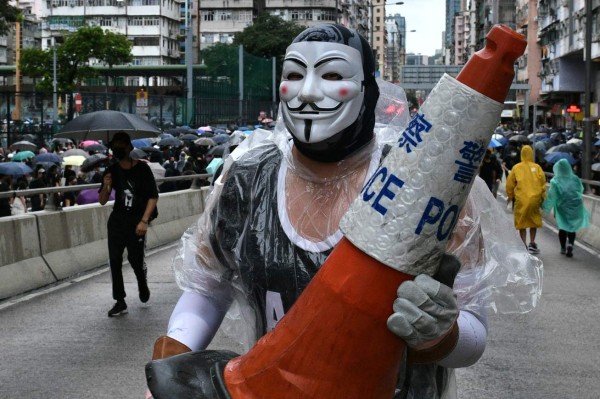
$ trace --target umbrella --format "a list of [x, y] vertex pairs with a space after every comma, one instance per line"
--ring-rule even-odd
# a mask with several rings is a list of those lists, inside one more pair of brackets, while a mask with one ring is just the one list
[[548, 162], [553, 164], [557, 162], [561, 159], [565, 159], [572, 165], [573, 165], [578, 162], [577, 161], [576, 159], [572, 157], [569, 153], [561, 152], [554, 152], [550, 153], [546, 153], [546, 155], [544, 155], [544, 159]]
[[98, 139], [108, 143], [116, 132], [124, 131], [132, 138], [156, 137], [160, 134], [160, 130], [148, 121], [141, 118], [136, 115], [117, 111], [107, 110], [102, 110], [82, 115], [74, 119], [65, 125], [55, 136], [62, 137], [82, 139]]
[[79, 147], [84, 148], [88, 146], [99, 144], [101, 144], [97, 141], [93, 140], [85, 140], [80, 143]]
[[86, 157], [79, 155], [71, 155], [73, 156], [68, 156], [63, 158], [63, 164], [67, 166], [69, 165], [72, 166], [81, 166], [84, 162], [86, 159]]
[[214, 146], [218, 144], [211, 138], [203, 137], [194, 141], [194, 144], [201, 146]]
[[84, 150], [90, 152], [90, 151], [99, 152], [105, 152], [107, 149], [107, 147], [102, 144], [93, 144], [84, 147]]
[[84, 150], [80, 149], [71, 149], [66, 151], [62, 154], [62, 156], [63, 158], [71, 156], [81, 156], [85, 158], [87, 158], [91, 155]]
[[185, 141], [194, 141], [198, 139], [198, 135], [196, 134], [187, 134], [180, 136], [179, 139]]
[[488, 148], [494, 148], [501, 147], [504, 145], [501, 143], [497, 140], [493, 138], [492, 138], [488, 146]]
[[13, 155], [12, 161], [22, 161], [29, 158], [34, 158], [35, 156], [35, 154], [31, 151], [21, 151]]
[[131, 154], [129, 154], [132, 159], [137, 160], [142, 159], [148, 156], [148, 154], [143, 150], [139, 148], [136, 148], [129, 153]]
[[215, 157], [223, 157], [224, 152], [229, 149], [229, 146], [227, 145], [220, 145], [210, 148], [207, 154], [209, 155], [213, 155]]
[[600, 140], [599, 140], [595, 142], [594, 145], [595, 146], [600, 146]]
[[86, 159], [85, 159], [81, 165], [81, 171], [86, 172], [86, 173], [91, 171], [97, 167], [108, 162], [108, 158], [105, 154], [101, 154], [99, 153], [90, 156]]
[[156, 148], [152, 146], [149, 146], [140, 148], [142, 150], [147, 153], [159, 153], [161, 152], [160, 149]]
[[134, 148], [139, 148], [151, 146], [151, 140], [147, 139], [135, 139], [131, 141]]
[[537, 141], [534, 145], [535, 150], [540, 151], [543, 153], [546, 153], [547, 149], [546, 142], [542, 141]]
[[159, 138], [162, 139], [169, 138], [173, 138], [174, 136], [172, 134], [168, 133], [163, 133], [159, 135]]
[[164, 178], [165, 176], [166, 170], [163, 166], [158, 163], [154, 162], [143, 161], [147, 163], [151, 170], [155, 179], [160, 178]]
[[183, 143], [182, 141], [176, 138], [172, 137], [168, 137], [160, 140], [158, 143], [159, 146], [169, 146], [178, 147], [184, 144]]
[[526, 136], [522, 135], [514, 135], [509, 138], [510, 143], [511, 142], [524, 143], [529, 143], [530, 141]]
[[0, 175], [23, 176], [21, 175], [30, 174], [34, 171], [27, 165], [23, 163], [19, 162], [4, 162], [0, 164]]
[[41, 163], [58, 163], [58, 164], [62, 163], [63, 159], [58, 155], [54, 153], [44, 153], [42, 154], [38, 154], [38, 155], [34, 157], [33, 162], [34, 164]]
[[229, 135], [225, 134], [221, 134], [214, 136], [212, 139], [218, 144], [222, 144], [228, 142], [230, 138]]
[[14, 150], [27, 151], [25, 150], [34, 151], [37, 149], [37, 145], [28, 141], [19, 141], [12, 144], [11, 147]]
[[63, 145], [70, 143], [74, 143], [73, 142], [71, 139], [65, 138], [53, 138], [51, 142], [54, 144], [58, 144]]
[[570, 143], [572, 144], [568, 144], [564, 143], [566, 144], [562, 144], [555, 146], [551, 147], [547, 152], [549, 153], [558, 152], [576, 152], [574, 153], [581, 151], [581, 150], [580, 146]]
[[535, 139], [536, 141], [547, 138], [548, 136], [548, 134], [543, 132], [540, 132], [536, 133], [532, 133], [527, 136], [529, 138], [527, 139], [533, 140]]
[[572, 138], [567, 141], [567, 144], [573, 144], [581, 146], [583, 144], [583, 140], [578, 138]]
[[208, 126], [203, 126], [198, 128], [197, 130], [200, 134], [201, 132], [199, 131], [206, 132], [212, 132], [213, 130], [210, 126], [206, 125]]
[[600, 163], [594, 163], [593, 165], [592, 163], [591, 170], [594, 171], [600, 172]]

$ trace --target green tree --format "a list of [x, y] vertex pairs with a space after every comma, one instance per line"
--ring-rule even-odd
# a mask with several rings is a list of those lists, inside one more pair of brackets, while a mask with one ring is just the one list
[[[106, 31], [99, 27], [82, 27], [75, 32], [66, 34], [63, 43], [56, 46], [57, 71], [57, 81], [58, 91], [68, 93], [72, 92], [86, 79], [97, 77], [97, 72], [91, 67], [91, 62], [100, 62], [110, 66], [127, 63], [132, 60], [131, 50], [132, 44], [125, 36]], [[23, 73], [28, 76], [39, 79], [36, 89], [47, 92], [52, 92], [53, 86], [53, 48], [45, 50], [32, 48], [22, 50], [20, 66]], [[68, 113], [68, 119], [71, 120], [73, 116], [73, 105], [71, 101]]]
[[267, 13], [264, 13], [259, 15], [252, 25], [248, 26], [241, 32], [236, 34], [233, 43], [235, 45], [244, 45], [244, 50], [256, 56], [267, 58], [276, 57], [277, 73], [278, 79], [281, 73], [281, 68], [286, 49], [297, 35], [303, 31], [306, 27], [293, 22], [285, 21], [277, 16], [273, 16]]
[[20, 10], [16, 7], [9, 4], [9, 0], [0, 0], [0, 36], [6, 35], [12, 26], [12, 23], [17, 21], [17, 18], [20, 14]]

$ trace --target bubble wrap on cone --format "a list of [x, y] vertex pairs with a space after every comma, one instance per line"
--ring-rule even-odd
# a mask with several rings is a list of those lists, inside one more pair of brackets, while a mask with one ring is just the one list
[[380, 167], [363, 189], [341, 221], [340, 228], [351, 242], [366, 253], [392, 268], [408, 274], [435, 274], [440, 259], [478, 170], [479, 165], [498, 119], [503, 105], [490, 99], [462, 84], [448, 75], [444, 75], [407, 128], [399, 136], [398, 140]]

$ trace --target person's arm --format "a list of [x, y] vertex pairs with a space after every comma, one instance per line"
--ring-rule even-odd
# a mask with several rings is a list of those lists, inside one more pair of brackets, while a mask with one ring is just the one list
[[106, 173], [103, 178], [103, 182], [99, 192], [99, 202], [101, 205], [105, 205], [107, 203], [111, 193], [112, 189], [112, 178], [111, 173]]
[[167, 336], [188, 347], [191, 351], [204, 350], [209, 345], [217, 331], [228, 309], [230, 298], [221, 298], [229, 294], [225, 293], [219, 293], [217, 289], [214, 295], [208, 296], [193, 292], [184, 292], [180, 298], [170, 318], [168, 327]]
[[158, 197], [156, 198], [151, 198], [147, 201], [146, 208], [143, 215], [141, 219], [136, 227], [136, 233], [139, 237], [145, 235], [148, 229], [150, 218], [156, 206], [158, 201]]

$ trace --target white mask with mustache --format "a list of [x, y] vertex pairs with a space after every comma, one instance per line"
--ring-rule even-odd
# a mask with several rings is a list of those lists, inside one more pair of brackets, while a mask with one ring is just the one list
[[362, 109], [364, 100], [362, 58], [359, 51], [349, 46], [337, 43], [308, 41], [294, 43], [288, 47], [283, 66], [282, 79], [279, 89], [282, 106], [282, 115], [287, 128], [298, 141], [310, 144], [324, 141], [346, 128], [356, 121]]

